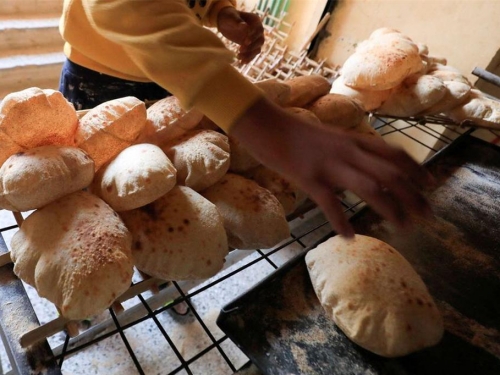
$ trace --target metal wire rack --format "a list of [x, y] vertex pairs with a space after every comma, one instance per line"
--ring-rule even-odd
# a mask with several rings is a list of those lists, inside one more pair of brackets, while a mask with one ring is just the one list
[[[69, 322], [56, 315], [41, 325], [39, 321], [48, 320], [37, 311], [36, 294], [29, 293], [29, 288], [14, 276], [11, 263], [0, 267], [0, 331], [8, 358], [2, 369], [9, 374], [45, 373], [98, 374], [194, 374], [198, 373], [229, 374], [236, 373], [249, 364], [249, 360], [213, 323], [220, 308], [293, 257], [322, 238], [332, 234], [332, 230], [318, 208], [309, 201], [289, 218], [292, 237], [272, 249], [244, 250], [231, 250], [222, 272], [208, 280], [166, 282], [137, 275], [132, 286], [113, 307], [91, 322]], [[372, 117], [372, 125], [388, 142], [401, 144], [409, 153], [422, 162], [444, 149], [465, 133], [474, 131], [439, 117], [407, 119]], [[346, 191], [341, 198], [347, 215], [353, 215], [364, 206], [364, 201]], [[18, 228], [14, 223], [0, 229], [0, 254], [9, 251], [4, 239]], [[113, 348], [123, 354], [118, 360], [105, 342], [113, 342]], [[90, 364], [80, 372], [75, 370], [82, 361]], [[488, 131], [490, 141], [498, 139], [498, 133]], [[175, 312], [181, 307], [188, 310], [184, 316]], [[196, 330], [182, 328], [197, 326]]]

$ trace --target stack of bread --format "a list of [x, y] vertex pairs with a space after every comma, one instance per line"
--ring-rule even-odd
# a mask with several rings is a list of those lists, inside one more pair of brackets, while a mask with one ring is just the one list
[[[130, 286], [134, 267], [147, 275], [167, 280], [210, 278], [219, 271], [230, 248], [246, 249], [269, 248], [290, 237], [287, 216], [308, 198], [303, 192], [274, 171], [261, 164], [232, 137], [227, 135], [211, 121], [195, 110], [185, 111], [173, 95], [148, 106], [133, 96], [109, 101], [79, 114], [58, 91], [30, 88], [8, 95], [0, 105], [0, 208], [15, 211], [32, 211], [12, 240], [12, 258], [18, 275], [56, 305], [64, 316], [77, 320], [98, 313], [107, 307]], [[306, 120], [379, 136], [367, 123], [365, 110], [357, 99], [330, 93], [331, 84], [325, 77], [312, 75], [293, 78], [285, 82], [268, 80], [256, 83], [271, 100]]]
[[481, 127], [500, 129], [500, 102], [475, 89], [466, 77], [457, 69], [448, 65], [445, 58], [430, 55], [428, 48], [425, 44], [415, 42], [410, 38], [397, 30], [385, 27], [373, 31], [368, 39], [358, 44], [354, 53], [346, 60], [341, 69], [339, 77], [332, 84], [331, 93], [346, 95], [361, 102], [365, 111], [393, 117], [416, 117], [430, 115], [444, 115], [458, 124], [468, 120]]

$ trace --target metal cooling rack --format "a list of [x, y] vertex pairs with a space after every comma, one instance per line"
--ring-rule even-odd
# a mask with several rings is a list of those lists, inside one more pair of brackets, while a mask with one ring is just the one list
[[[65, 366], [68, 361], [77, 362], [83, 353], [93, 347], [98, 354], [104, 342], [114, 337], [125, 349], [130, 364], [128, 373], [147, 374], [182, 374], [209, 373], [199, 370], [203, 359], [218, 357], [225, 367], [221, 371], [211, 369], [210, 373], [238, 373], [241, 368], [248, 366], [249, 360], [241, 352], [235, 356], [235, 345], [220, 331], [214, 330], [206, 320], [206, 309], [200, 301], [204, 299], [219, 302], [218, 309], [277, 268], [287, 260], [322, 238], [331, 235], [331, 229], [319, 210], [310, 202], [289, 217], [292, 237], [273, 249], [263, 249], [252, 251], [232, 250], [228, 256], [223, 270], [216, 276], [208, 280], [177, 282], [167, 282], [144, 278], [136, 280], [129, 291], [98, 320], [85, 327], [84, 322], [68, 322], [58, 317], [41, 325], [33, 307], [33, 297], [29, 298], [24, 284], [13, 275], [11, 263], [0, 267], [0, 331], [10, 364], [3, 364], [10, 374], [25, 374], [34, 373], [55, 374], [65, 373]], [[417, 153], [427, 159], [448, 146], [464, 133], [473, 132], [441, 117], [406, 119], [372, 117], [372, 126], [390, 142], [402, 142], [408, 144], [410, 154]], [[152, 331], [144, 336], [143, 341], [131, 340], [127, 333], [146, 322], [157, 330], [155, 335], [162, 340], [170, 355], [156, 358], [162, 369], [153, 371], [144, 364], [145, 359], [144, 348], [152, 348]], [[189, 348], [171, 336], [177, 326], [184, 324], [181, 320], [199, 323], [200, 332], [209, 338], [201, 346], [201, 340], [193, 339]], [[353, 215], [365, 205], [363, 201], [346, 191], [342, 199], [347, 215]], [[0, 228], [0, 254], [8, 251], [4, 238], [4, 233], [18, 229], [16, 225]], [[176, 315], [175, 311], [182, 307], [189, 309], [186, 316]], [[239, 280], [244, 277], [252, 281], [246, 287], [239, 286]], [[232, 281], [237, 286], [229, 293], [223, 286]], [[99, 374], [111, 374], [110, 369], [104, 366]], [[216, 288], [223, 288], [215, 297], [211, 295]], [[175, 324], [165, 324], [167, 314]], [[260, 272], [264, 267], [268, 271]], [[23, 348], [30, 343], [28, 349]]]

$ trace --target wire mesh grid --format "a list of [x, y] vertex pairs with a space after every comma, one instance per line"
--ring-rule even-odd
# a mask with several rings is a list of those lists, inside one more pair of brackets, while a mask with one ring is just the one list
[[[117, 305], [90, 322], [78, 322], [76, 332], [68, 328], [68, 323], [53, 313], [48, 318], [44, 309], [38, 308], [40, 301], [33, 289], [25, 284], [20, 297], [28, 299], [36, 312], [34, 332], [45, 329], [47, 335], [37, 345], [48, 342], [50, 349], [45, 352], [50, 358], [42, 363], [49, 363], [54, 358], [55, 373], [81, 374], [232, 374], [249, 364], [249, 360], [214, 323], [221, 307], [254, 285], [287, 261], [321, 239], [333, 234], [331, 228], [318, 208], [309, 202], [289, 218], [292, 237], [272, 249], [244, 250], [232, 250], [228, 256], [223, 270], [213, 278], [207, 280], [168, 282], [150, 279], [137, 274], [131, 288], [132, 292]], [[412, 119], [384, 118], [374, 116], [371, 121], [374, 128], [390, 143], [399, 143], [413, 156], [423, 162], [452, 143], [462, 134], [468, 130], [443, 118], [426, 118]], [[9, 359], [4, 358], [3, 371], [10, 373], [30, 373], [29, 369], [21, 367], [12, 352], [20, 353], [5, 327], [2, 319], [1, 329]], [[346, 212], [349, 217], [365, 206], [364, 202], [349, 192], [344, 192], [341, 197]], [[17, 225], [13, 224], [0, 229], [2, 240], [17, 230]], [[29, 356], [38, 355], [30, 348], [20, 352], [27, 357], [27, 365], [36, 361]], [[26, 332], [15, 332], [18, 340], [26, 339]], [[487, 132], [493, 137], [498, 138], [496, 132]], [[17, 311], [22, 315], [26, 311]]]

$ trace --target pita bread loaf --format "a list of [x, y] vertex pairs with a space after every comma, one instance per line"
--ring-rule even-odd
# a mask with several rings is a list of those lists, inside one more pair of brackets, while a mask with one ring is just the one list
[[365, 111], [369, 112], [376, 109], [381, 106], [384, 101], [390, 96], [391, 90], [367, 90], [357, 89], [347, 86], [344, 81], [342, 76], [340, 76], [334, 80], [331, 88], [330, 93], [342, 95], [358, 100], [362, 105]]
[[298, 207], [306, 201], [307, 195], [293, 184], [288, 181], [278, 173], [262, 165], [253, 170], [251, 173], [251, 179], [255, 181], [260, 186], [270, 191], [278, 200], [282, 206], [286, 215], [293, 213]]
[[20, 229], [13, 237], [11, 243], [11, 254], [14, 264], [14, 271], [23, 281], [36, 288], [40, 296], [49, 300], [58, 307], [64, 317], [73, 320], [81, 320], [102, 312], [112, 304], [114, 300], [127, 290], [131, 284], [133, 272], [133, 264], [131, 256], [131, 235], [116, 213], [104, 201], [89, 193], [81, 191], [66, 196], [32, 213], [22, 224]]
[[14, 211], [27, 211], [42, 207], [66, 195], [85, 188], [91, 183], [94, 176], [94, 162], [84, 151], [76, 147], [64, 146], [42, 146], [15, 154], [8, 158], [0, 169], [0, 207]]
[[443, 81], [446, 89], [444, 97], [432, 106], [419, 114], [422, 115], [426, 115], [439, 114], [447, 111], [452, 109], [465, 102], [468, 98], [471, 88], [468, 84], [456, 81]]
[[166, 280], [204, 279], [213, 276], [222, 268], [225, 257], [228, 253], [228, 246], [222, 218], [215, 206], [193, 190], [184, 186], [175, 186], [171, 191], [149, 205], [133, 210], [120, 213], [123, 219], [133, 236], [133, 245], [132, 249], [137, 268], [146, 274]]
[[340, 128], [344, 128], [346, 129], [355, 127], [361, 122], [365, 115], [365, 111], [361, 103], [357, 100], [347, 96], [338, 94], [333, 94], [329, 93], [321, 97], [308, 106], [307, 109], [314, 113], [323, 123], [330, 124]]
[[35, 86], [21, 91], [8, 94], [2, 101], [0, 105], [0, 130], [6, 134], [17, 144], [26, 149], [47, 145], [74, 145], [74, 137], [78, 121], [76, 111], [73, 105], [66, 100], [60, 92], [49, 89], [43, 90]]
[[183, 109], [177, 97], [173, 96], [169, 96], [156, 102], [147, 109], [147, 122], [136, 143], [150, 143], [160, 146], [182, 135], [188, 131], [193, 129], [199, 124], [203, 117], [202, 113], [194, 109], [187, 112]]
[[298, 107], [286, 107], [285, 110], [300, 117], [305, 120], [311, 122], [318, 124], [320, 124], [321, 120], [311, 111], [307, 109]]
[[372, 237], [357, 235], [351, 240], [338, 236], [329, 239], [307, 253], [305, 259], [314, 290], [326, 313], [345, 334], [350, 339], [361, 347], [384, 357], [400, 357], [436, 344], [441, 340], [444, 331], [442, 317], [424, 283], [408, 261], [391, 246]]
[[272, 101], [280, 106], [285, 106], [290, 100], [291, 92], [291, 88], [288, 84], [281, 82], [276, 79], [269, 79], [267, 80], [259, 81], [254, 84], [263, 91], [268, 99]]
[[235, 174], [227, 173], [218, 183], [203, 191], [203, 196], [216, 205], [224, 220], [224, 225], [228, 238], [229, 247], [240, 249], [249, 249], [270, 248], [289, 237], [290, 232], [283, 208], [275, 196], [269, 191], [261, 187], [254, 181]]
[[380, 114], [398, 117], [410, 117], [418, 114], [429, 108], [441, 100], [445, 95], [446, 91], [446, 87], [441, 79], [428, 75], [415, 74], [408, 78], [399, 86], [393, 90], [388, 98], [376, 112]]
[[352, 55], [346, 60], [341, 69], [341, 74], [346, 85], [355, 89], [376, 90], [385, 90], [393, 88], [397, 86], [406, 78], [412, 74], [422, 71], [425, 67], [419, 54], [417, 45], [409, 40], [401, 37], [396, 33], [388, 33], [365, 41], [360, 44]]
[[326, 94], [330, 91], [331, 83], [324, 77], [320, 75], [308, 75], [304, 76], [298, 76], [283, 82], [290, 87], [290, 96], [288, 102], [284, 103], [283, 106], [294, 107], [304, 107], [309, 103]]
[[117, 212], [134, 209], [150, 203], [164, 195], [173, 188], [176, 183], [176, 170], [172, 163], [159, 147], [151, 144], [136, 144], [128, 147], [122, 151], [109, 163], [101, 168], [95, 176], [92, 186], [92, 192], [103, 199], [107, 203]]
[[262, 164], [254, 158], [241, 144], [236, 138], [230, 136], [228, 137], [230, 152], [230, 162], [229, 171], [237, 173], [243, 173], [248, 171]]
[[173, 141], [165, 145], [162, 149], [173, 163], [177, 171], [177, 183], [191, 188], [196, 191], [200, 191], [212, 185], [221, 179], [224, 174], [228, 171], [230, 164], [230, 149], [228, 139], [226, 135], [210, 130], [193, 130], [185, 134]]
[[145, 126], [147, 120], [145, 103], [134, 97], [124, 97], [103, 103], [91, 109], [80, 119], [75, 138], [76, 145], [86, 151], [94, 161], [96, 172], [103, 165], [110, 161], [120, 152], [135, 142]]
[[384, 141], [383, 136], [379, 133], [371, 126], [366, 117], [355, 127], [350, 129], [348, 129], [348, 131], [352, 131], [361, 134], [369, 136], [373, 136], [373, 137]]
[[462, 83], [468, 85], [472, 88], [472, 85], [468, 79], [461, 73], [453, 68], [452, 69], [454, 70], [436, 69], [432, 69], [427, 72], [428, 75], [438, 78], [444, 81], [453, 81]]
[[500, 102], [484, 95], [480, 90], [472, 89], [466, 102], [446, 112], [447, 116], [457, 123], [461, 123], [462, 121], [469, 120], [479, 126], [494, 129], [500, 129]]
[[389, 34], [396, 34], [396, 36], [407, 40], [412, 41], [409, 37], [403, 34], [398, 30], [393, 28], [387, 27], [382, 27], [375, 30], [370, 34], [369, 39], [372, 39], [371, 40], [380, 38], [382, 36]]

